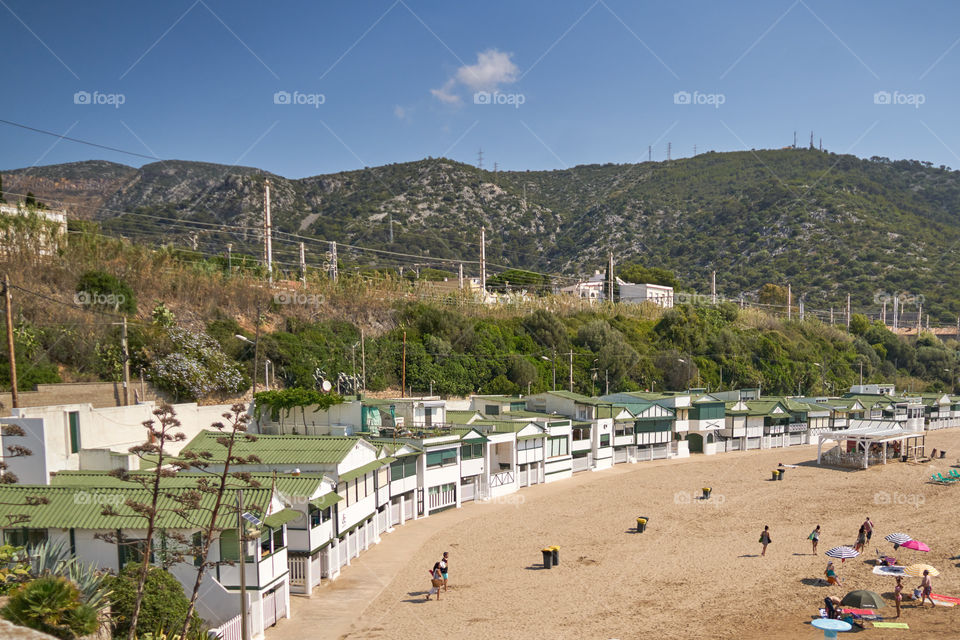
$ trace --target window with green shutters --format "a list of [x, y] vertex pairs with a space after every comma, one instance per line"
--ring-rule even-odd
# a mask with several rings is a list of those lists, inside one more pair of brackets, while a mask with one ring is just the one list
[[483, 447], [482, 443], [468, 443], [461, 445], [461, 458], [464, 460], [478, 459], [483, 457]]
[[70, 439], [71, 453], [78, 453], [80, 446], [79, 417], [79, 412], [68, 412]]
[[446, 449], [439, 451], [431, 451], [427, 453], [427, 468], [434, 468], [446, 466], [457, 463], [457, 453], [456, 449]]
[[417, 456], [407, 456], [391, 463], [390, 468], [390, 473], [391, 481], [397, 480], [416, 475], [416, 468]]

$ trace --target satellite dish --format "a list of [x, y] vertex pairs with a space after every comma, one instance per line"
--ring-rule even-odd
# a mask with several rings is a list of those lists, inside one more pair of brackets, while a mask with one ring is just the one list
[[332, 388], [332, 384], [327, 380], [323, 380], [321, 387], [324, 392], [330, 392]]

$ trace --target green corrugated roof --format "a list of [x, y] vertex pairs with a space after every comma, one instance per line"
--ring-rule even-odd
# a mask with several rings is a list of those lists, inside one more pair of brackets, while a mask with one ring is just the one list
[[469, 421], [475, 417], [480, 415], [480, 412], [471, 410], [467, 411], [453, 410], [446, 410], [446, 419], [449, 424], [461, 424], [465, 425], [469, 423]]
[[[97, 487], [128, 487], [141, 488], [142, 486], [134, 480], [124, 480], [111, 476], [107, 472], [91, 471], [59, 471], [51, 477], [51, 486]], [[324, 476], [320, 474], [303, 474], [296, 476], [286, 473], [276, 473], [276, 487], [279, 492], [288, 496], [310, 496], [316, 491]], [[212, 482], [220, 480], [217, 474], [190, 472], [177, 472], [175, 476], [163, 479], [163, 487], [195, 487], [199, 479], [204, 478]], [[273, 473], [250, 473], [250, 478], [259, 484], [259, 488], [269, 488], [274, 481]], [[228, 487], [241, 488], [250, 488], [250, 484], [231, 476], [227, 483]], [[131, 472], [131, 476], [152, 476], [151, 472]]]
[[339, 475], [338, 482], [346, 482], [362, 476], [385, 465], [389, 464], [397, 459], [394, 457], [385, 457], [377, 460]]
[[295, 520], [303, 515], [302, 513], [292, 509], [287, 508], [282, 510], [267, 517], [263, 520], [264, 524], [272, 528], [277, 528], [286, 523]]
[[504, 419], [516, 418], [523, 419], [531, 418], [542, 419], [556, 419], [565, 417], [559, 414], [555, 414], [526, 410], [512, 410], [507, 413], [499, 415], [499, 418]]
[[343, 500], [341, 496], [334, 492], [331, 492], [321, 497], [311, 501], [310, 504], [319, 509], [325, 509]]
[[[237, 456], [257, 456], [262, 464], [340, 464], [362, 438], [351, 436], [306, 436], [284, 435], [258, 435], [255, 441], [240, 439], [234, 444], [233, 454]], [[211, 462], [223, 461], [227, 449], [216, 441], [224, 436], [220, 432], [206, 430], [201, 432], [190, 441], [181, 453], [190, 452], [200, 453], [206, 451], [212, 454]]]
[[540, 438], [544, 438], [549, 434], [543, 433], [538, 433], [536, 434], [526, 435], [517, 437], [517, 440], [527, 440]]
[[[9, 485], [0, 487], [0, 527], [11, 520], [8, 516], [27, 515], [30, 521], [20, 525], [33, 528], [118, 529], [143, 528], [146, 521], [126, 505], [126, 501], [149, 505], [151, 492], [142, 488], [119, 487], [42, 486]], [[185, 519], [173, 511], [185, 507], [171, 496], [182, 496], [192, 489], [178, 487], [162, 491], [158, 504], [157, 527], [170, 529], [199, 528], [216, 501], [216, 494], [200, 493], [199, 510], [187, 512], [189, 519]], [[271, 492], [269, 488], [243, 489], [244, 509], [252, 513], [262, 514], [270, 503]], [[229, 488], [227, 502], [230, 506], [222, 509], [218, 526], [225, 527], [235, 526], [237, 517], [232, 507], [235, 502], [234, 490]], [[23, 504], [27, 497], [41, 497], [49, 500], [48, 504], [29, 506]], [[106, 506], [110, 507], [119, 515], [102, 515]]]
[[589, 405], [593, 405], [603, 402], [596, 399], [574, 392], [556, 390], [544, 393], [571, 400], [581, 404]]

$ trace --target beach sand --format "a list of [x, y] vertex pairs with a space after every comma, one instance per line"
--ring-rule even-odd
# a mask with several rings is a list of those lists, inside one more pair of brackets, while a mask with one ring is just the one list
[[[896, 554], [902, 565], [920, 561], [937, 567], [943, 575], [934, 579], [934, 592], [960, 597], [960, 486], [938, 486], [927, 482], [933, 471], [947, 472], [960, 455], [960, 430], [930, 432], [926, 449], [947, 449], [950, 457], [928, 464], [892, 463], [861, 472], [815, 467], [816, 447], [740, 452], [678, 460], [618, 465], [610, 470], [583, 473], [557, 483], [526, 488], [511, 497], [513, 504], [466, 504], [469, 517], [430, 516], [450, 519], [452, 523], [414, 548], [395, 550], [410, 557], [407, 565], [362, 612], [345, 638], [419, 639], [429, 637], [492, 640], [502, 638], [772, 638], [820, 638], [823, 634], [808, 625], [825, 598], [863, 587], [886, 595], [890, 604], [879, 612], [891, 620], [893, 579], [871, 574], [876, 550], [894, 553], [884, 536], [901, 530], [932, 546], [929, 554], [900, 549]], [[901, 619], [912, 631], [869, 629], [870, 638], [956, 638], [960, 633], [960, 606], [921, 609], [906, 601]], [[876, 531], [864, 555], [842, 564], [843, 588], [818, 586], [828, 559], [823, 552], [836, 545], [853, 545], [860, 524], [870, 515]], [[422, 598], [429, 586], [427, 571], [446, 549], [451, 553], [450, 591], [438, 602]], [[560, 545], [560, 567], [542, 570], [540, 548], [546, 545]], [[772, 541], [765, 557], [760, 557], [759, 535], [764, 525], [770, 525]], [[779, 462], [803, 465], [787, 471], [782, 482], [768, 480]], [[807, 536], [817, 523], [822, 529], [819, 553], [814, 557]], [[635, 534], [635, 517], [642, 515], [651, 518], [646, 533]], [[705, 485], [714, 488], [709, 501], [696, 499]], [[905, 592], [910, 592], [920, 579], [907, 578]], [[380, 543], [389, 550], [390, 534]]]

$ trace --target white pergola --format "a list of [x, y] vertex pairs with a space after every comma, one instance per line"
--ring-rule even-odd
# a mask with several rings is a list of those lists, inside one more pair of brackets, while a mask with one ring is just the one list
[[[886, 443], [901, 442], [900, 451], [906, 453], [908, 449], [914, 451], [918, 449], [922, 452], [925, 432], [904, 429], [899, 423], [893, 421], [875, 420], [860, 420], [852, 421], [851, 429], [832, 431], [826, 431], [819, 434], [818, 452], [817, 463], [821, 463], [824, 443], [830, 441], [839, 443], [852, 441], [858, 445], [863, 445], [863, 452], [862, 469], [869, 468], [869, 454], [871, 445], [876, 444], [881, 445], [881, 464], [887, 464]], [[912, 439], [916, 443], [910, 447], [907, 443]], [[917, 439], [921, 444], [916, 444]]]

